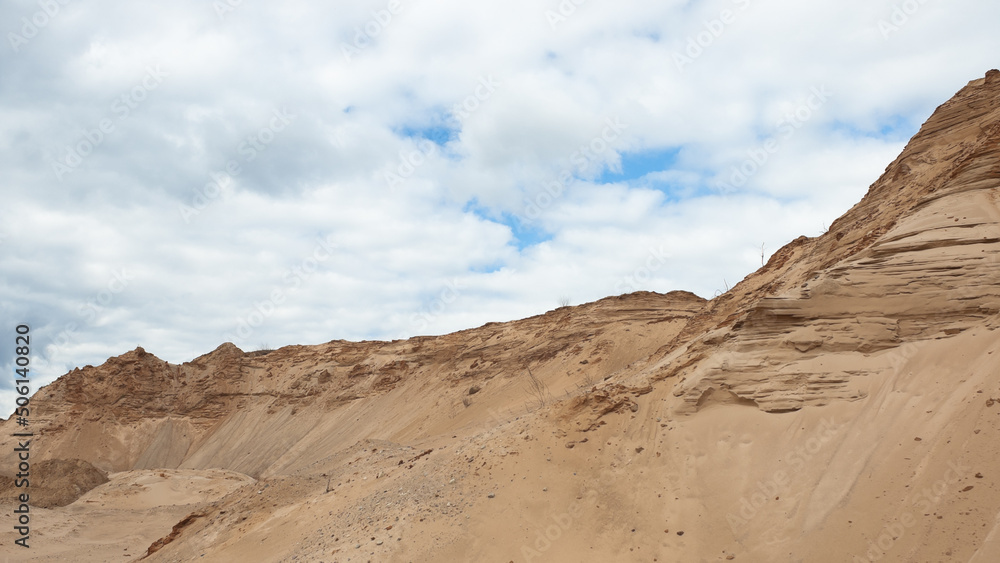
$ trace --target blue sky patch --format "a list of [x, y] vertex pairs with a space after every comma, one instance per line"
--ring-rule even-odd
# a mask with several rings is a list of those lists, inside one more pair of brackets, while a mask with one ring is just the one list
[[441, 126], [435, 127], [425, 127], [421, 128], [411, 127], [403, 127], [395, 131], [399, 135], [406, 138], [425, 139], [429, 140], [440, 146], [444, 146], [448, 142], [457, 138], [459, 130], [456, 128]]
[[911, 116], [894, 115], [884, 120], [879, 131], [881, 136], [894, 140], [907, 140], [917, 133], [919, 129], [919, 123], [914, 123]]
[[472, 213], [483, 220], [502, 224], [510, 228], [514, 238], [513, 244], [520, 251], [524, 249], [553, 239], [553, 235], [542, 228], [540, 221], [534, 221], [525, 217], [521, 217], [510, 212], [500, 212], [489, 210], [475, 201], [467, 203], [463, 211], [468, 213]]
[[656, 149], [623, 153], [621, 157], [621, 171], [605, 170], [597, 181], [599, 183], [606, 183], [625, 182], [638, 179], [652, 172], [658, 172], [671, 169], [676, 163], [680, 148], [676, 147], [667, 149]]
[[554, 236], [549, 232], [543, 229], [539, 221], [522, 220], [508, 213], [504, 213], [501, 222], [511, 228], [515, 240], [515, 244], [519, 251], [529, 247], [553, 240]]
[[479, 274], [488, 274], [495, 273], [503, 269], [506, 265], [502, 262], [498, 261], [493, 263], [485, 265], [470, 268], [471, 272]]
[[897, 115], [884, 117], [872, 128], [863, 128], [847, 121], [838, 121], [833, 124], [833, 130], [847, 135], [854, 138], [876, 138], [894, 141], [904, 141], [910, 139], [919, 129], [919, 123], [914, 122], [912, 116]]

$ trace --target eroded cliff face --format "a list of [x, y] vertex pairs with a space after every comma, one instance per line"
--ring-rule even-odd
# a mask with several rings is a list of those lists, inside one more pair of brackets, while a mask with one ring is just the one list
[[[930, 339], [948, 338], [976, 326], [996, 327], [1000, 303], [1000, 97], [1000, 73], [993, 73], [963, 89], [953, 100], [939, 108], [864, 199], [818, 239], [800, 241], [771, 264], [732, 290], [731, 300], [739, 304], [735, 314], [720, 318], [729, 309], [721, 303], [705, 314], [720, 323], [691, 341], [677, 358], [663, 365], [662, 377], [679, 376], [684, 380], [674, 393], [684, 402], [677, 408], [692, 413], [716, 391], [726, 391], [756, 403], [763, 409], [777, 412], [865, 397], [857, 381], [885, 371], [886, 366], [866, 360], [872, 353]], [[754, 287], [769, 288], [763, 297]]]
[[[564, 308], [526, 320], [483, 327], [440, 337], [421, 337], [395, 342], [335, 342], [314, 346], [291, 346], [267, 353], [245, 353], [230, 343], [183, 365], [171, 365], [140, 348], [110, 360], [102, 366], [74, 370], [42, 390], [33, 399], [38, 458], [81, 458], [107, 471], [159, 468], [226, 468], [254, 476], [317, 462], [319, 452], [348, 447], [365, 438], [413, 441], [475, 425], [486, 425], [525, 410], [525, 403], [544, 403], [598, 382], [629, 365], [645, 360], [663, 341], [674, 337], [691, 315], [703, 308], [705, 300], [684, 291], [666, 295], [638, 293], [571, 308]], [[528, 375], [529, 369], [538, 380], [537, 386]]]
[[[820, 237], [796, 239], [725, 295], [707, 302], [689, 293], [633, 294], [449, 335], [390, 342], [336, 342], [246, 354], [230, 344], [178, 367], [140, 350], [68, 374], [33, 398], [39, 458], [80, 458], [115, 474], [68, 509], [84, 511], [129, 490], [144, 498], [170, 487], [185, 491], [184, 502], [155, 497], [173, 508], [148, 552], [148, 561], [240, 560], [363, 561], [995, 561], [1000, 559], [1000, 474], [996, 469], [1000, 428], [1000, 74], [993, 70], [940, 107], [864, 198]], [[84, 538], [85, 529], [62, 526], [57, 508], [50, 533]], [[9, 422], [0, 423], [0, 452], [9, 451]], [[214, 491], [202, 504], [191, 501], [191, 490]]]

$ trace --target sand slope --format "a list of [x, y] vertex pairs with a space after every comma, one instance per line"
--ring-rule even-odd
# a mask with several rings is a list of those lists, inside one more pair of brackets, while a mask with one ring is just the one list
[[[628, 295], [439, 337], [289, 347], [266, 354], [246, 354], [229, 343], [183, 366], [169, 365], [141, 349], [67, 375], [37, 394], [38, 459], [84, 459], [114, 476], [67, 508], [44, 511], [34, 561], [54, 556], [52, 544], [87, 546], [94, 560], [132, 560], [161, 537], [147, 561], [832, 561], [1000, 561], [1000, 466], [996, 463], [1000, 434], [1000, 72], [990, 71], [938, 109], [866, 197], [819, 238], [796, 240], [725, 295], [708, 302], [688, 293]], [[59, 531], [84, 513], [91, 528], [74, 536]], [[116, 493], [137, 485], [147, 492], [133, 499]], [[148, 519], [148, 525], [122, 530], [127, 519]], [[10, 451], [10, 438], [0, 437], [0, 452]], [[0, 547], [7, 554], [13, 536], [6, 534]]]

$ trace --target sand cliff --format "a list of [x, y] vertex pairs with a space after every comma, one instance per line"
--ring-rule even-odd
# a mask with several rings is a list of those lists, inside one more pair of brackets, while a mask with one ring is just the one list
[[[991, 71], [940, 107], [859, 203], [818, 238], [797, 238], [729, 292], [708, 302], [690, 293], [636, 293], [444, 336], [389, 342], [334, 342], [247, 354], [229, 343], [184, 365], [169, 364], [142, 349], [66, 374], [34, 396], [34, 460], [82, 460], [111, 476], [68, 506], [36, 509], [31, 560], [206, 561], [946, 561], [1000, 561], [1000, 467], [996, 464], [1000, 436], [1000, 135], [1000, 71]], [[0, 422], [0, 468], [12, 467], [13, 422]], [[12, 531], [1, 530], [0, 550], [15, 555]]]

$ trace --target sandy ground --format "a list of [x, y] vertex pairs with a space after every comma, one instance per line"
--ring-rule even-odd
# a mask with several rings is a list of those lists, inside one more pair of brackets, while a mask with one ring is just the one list
[[[0, 547], [5, 558], [12, 562], [27, 561], [75, 562], [138, 561], [154, 541], [170, 533], [172, 526], [189, 514], [237, 489], [253, 482], [249, 477], [234, 472], [219, 470], [186, 471], [170, 470], [124, 471], [111, 475], [109, 482], [90, 491], [69, 506], [52, 509], [32, 508], [30, 550], [12, 545], [18, 535], [5, 529], [0, 535]], [[5, 506], [2, 514], [5, 521], [11, 521], [11, 507]]]

